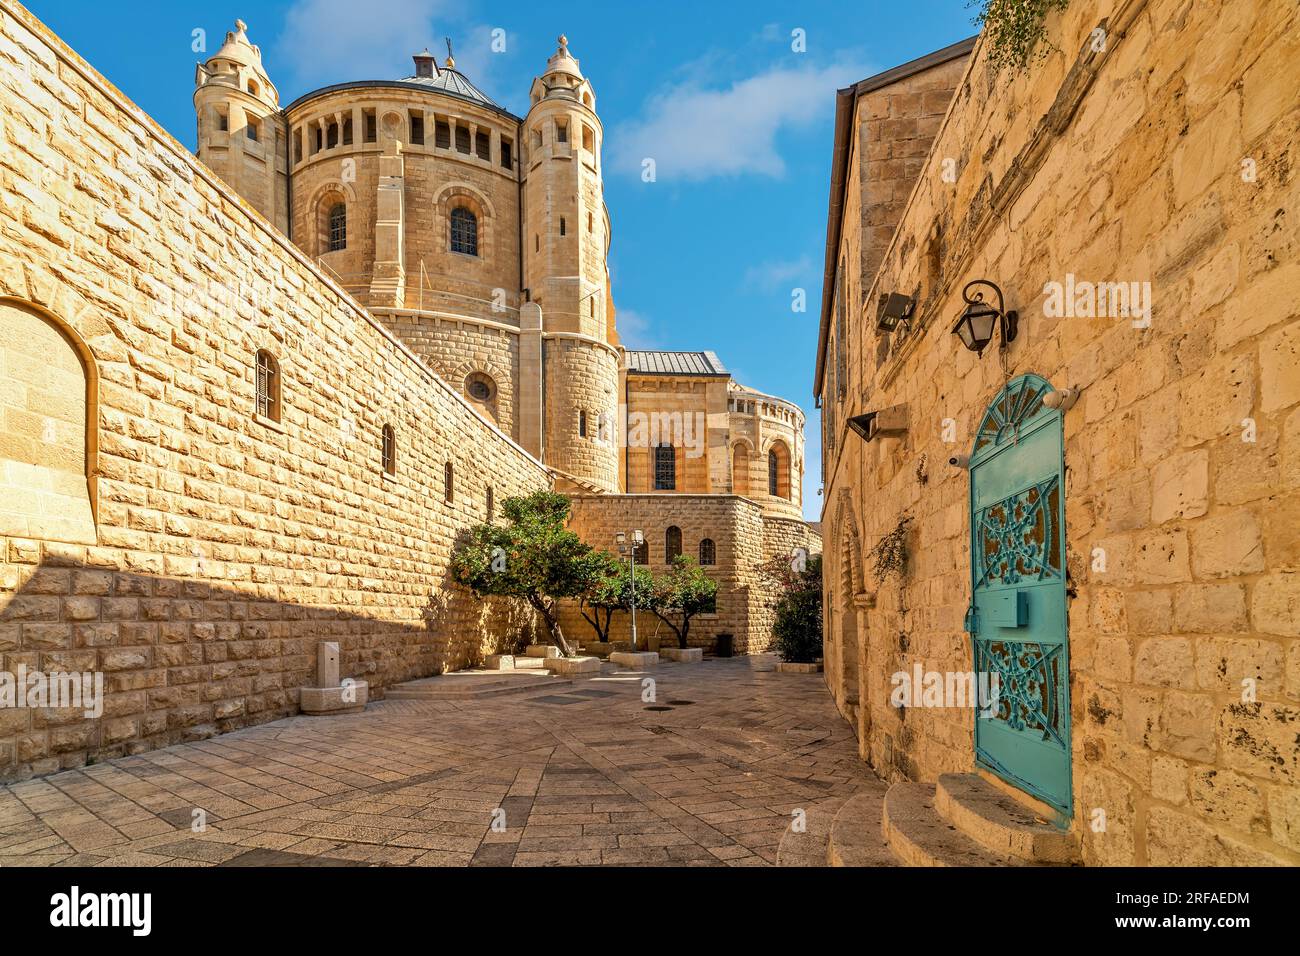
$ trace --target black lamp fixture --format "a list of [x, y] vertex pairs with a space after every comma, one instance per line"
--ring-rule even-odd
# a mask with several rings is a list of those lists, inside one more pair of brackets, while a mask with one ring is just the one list
[[[992, 339], [995, 325], [1000, 323], [1001, 334], [999, 348], [1003, 350], [1015, 339], [1018, 325], [1018, 313], [1014, 311], [1005, 311], [1003, 294], [997, 285], [988, 280], [978, 279], [970, 282], [963, 289], [962, 296], [967, 305], [952, 331], [957, 335], [967, 349], [981, 354]], [[984, 293], [980, 291], [971, 292], [972, 288], [986, 286], [996, 294], [996, 307], [984, 300]]]
[[915, 302], [913, 298], [901, 293], [892, 292], [880, 294], [878, 301], [877, 330], [884, 332], [891, 332], [895, 330], [900, 321], [907, 322], [913, 313]]

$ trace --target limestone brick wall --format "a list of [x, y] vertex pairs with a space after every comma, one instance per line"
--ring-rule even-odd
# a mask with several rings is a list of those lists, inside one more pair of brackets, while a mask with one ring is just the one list
[[[616, 421], [618, 403], [619, 361], [616, 353], [608, 346], [569, 336], [559, 335], [545, 340], [545, 391], [546, 463], [559, 471], [591, 483], [605, 491], [616, 491], [618, 486], [618, 432]], [[580, 433], [585, 412], [586, 434]]]
[[[822, 538], [806, 521], [774, 516], [765, 512], [762, 521], [763, 537], [762, 552], [758, 559], [763, 563], [779, 557], [789, 560], [793, 558], [796, 549], [803, 548], [810, 557], [822, 554]], [[780, 596], [779, 591], [765, 580], [759, 579], [753, 588], [756, 599], [750, 621], [749, 653], [755, 653], [772, 649], [771, 639], [776, 605]]]
[[[372, 309], [372, 313], [378, 319], [445, 381], [494, 422], [505, 433], [516, 439], [515, 383], [519, 375], [519, 352], [518, 331], [508, 325], [484, 322], [447, 314], [433, 314], [411, 310]], [[484, 401], [471, 394], [467, 385], [471, 376], [485, 376], [491, 380], [491, 396]]]
[[[744, 388], [732, 390], [728, 405], [732, 482], [736, 491], [762, 504], [767, 514], [801, 519], [805, 445], [803, 412], [793, 403]], [[770, 494], [769, 454], [776, 447], [778, 453], [777, 495]]]
[[[632, 495], [572, 495], [573, 508], [570, 527], [591, 546], [617, 553], [615, 534], [619, 531], [643, 530], [649, 547], [649, 565], [656, 573], [665, 570], [665, 534], [670, 525], [681, 529], [683, 553], [699, 558], [699, 542], [706, 537], [714, 540], [717, 564], [704, 569], [719, 585], [716, 613], [694, 617], [689, 637], [691, 645], [711, 649], [718, 633], [732, 633], [737, 653], [748, 653], [753, 636], [751, 622], [756, 601], [754, 567], [762, 554], [763, 528], [760, 509], [753, 503], [731, 495], [636, 494]], [[561, 621], [567, 635], [584, 642], [595, 640], [594, 631], [574, 606], [565, 606]], [[638, 613], [638, 638], [641, 642], [657, 633], [664, 647], [676, 640], [670, 629], [651, 614]], [[628, 640], [630, 631], [629, 614], [615, 614], [611, 630], [613, 640]]]
[[[1300, 75], [1294, 69], [1300, 15], [1291, 3], [1078, 0], [1046, 21], [1053, 51], [1013, 84], [991, 77], [980, 46], [937, 135], [874, 279], [850, 300], [846, 396], [832, 400], [838, 441], [826, 442], [827, 678], [846, 712], [857, 721], [863, 754], [891, 779], [926, 779], [974, 767], [970, 710], [890, 707], [890, 675], [920, 662], [926, 670], [969, 671], [972, 653], [961, 623], [970, 595], [968, 476], [946, 460], [971, 448], [974, 428], [1006, 378], [1032, 372], [1082, 395], [1064, 417], [1074, 820], [1089, 864], [1300, 863], [1300, 549], [1300, 374], [1300, 281], [1295, 220], [1300, 190], [1292, 156], [1300, 129]], [[1002, 368], [995, 344], [980, 358], [951, 335], [964, 283], [979, 277], [998, 282], [1021, 321]], [[1150, 282], [1154, 306], [1149, 325], [1131, 316], [1053, 318], [1045, 312], [1047, 285], [1069, 275], [1088, 282]], [[878, 292], [919, 289], [918, 329], [903, 338], [875, 332], [873, 303]], [[907, 431], [865, 443], [842, 428], [849, 414], [906, 404]], [[876, 583], [869, 551], [907, 516], [907, 570]], [[856, 661], [861, 706], [852, 701], [832, 663], [844, 656]], [[845, 222], [860, 222], [867, 200], [848, 191]], [[1099, 24], [1107, 31], [1102, 52], [1089, 41]], [[956, 159], [956, 182], [944, 178], [944, 159]], [[1107, 814], [1103, 832], [1089, 826], [1097, 809]], [[856, 127], [870, 123], [859, 100]]]
[[686, 494], [726, 493], [731, 490], [725, 465], [726, 431], [717, 425], [724, 421], [727, 377], [719, 377], [629, 374], [626, 397], [627, 427], [626, 447], [627, 489], [629, 493], [655, 493], [655, 448], [660, 442], [674, 446], [676, 469], [676, 492]]
[[[448, 553], [458, 530], [483, 519], [488, 485], [498, 500], [550, 485], [546, 471], [481, 417], [203, 166], [20, 7], [0, 0], [0, 191], [0, 290], [35, 333], [51, 326], [84, 349], [97, 447], [88, 459], [97, 510], [93, 543], [0, 533], [0, 668], [103, 671], [108, 695], [103, 718], [88, 721], [79, 711], [0, 710], [0, 778], [13, 779], [231, 729], [296, 712], [296, 688], [312, 680], [317, 641], [341, 641], [344, 675], [369, 679], [378, 692], [394, 681], [458, 667], [532, 624], [517, 608], [477, 601], [447, 580]], [[280, 423], [254, 418], [254, 356], [257, 348], [278, 356], [282, 381]], [[397, 433], [396, 474], [382, 475], [379, 430], [387, 423]], [[51, 454], [72, 438], [55, 422]]]
[[[398, 140], [402, 157], [407, 308], [446, 311], [500, 321], [503, 307], [514, 319], [521, 297], [519, 289], [519, 194], [517, 162], [506, 168], [501, 163], [503, 137], [513, 142], [518, 138], [517, 124], [512, 117], [435, 93], [395, 87], [391, 89], [346, 89], [313, 97], [287, 110], [291, 144], [302, 138], [305, 144], [321, 122], [352, 121], [352, 141], [313, 152], [304, 144], [301, 154], [290, 152], [293, 206], [292, 237], [310, 256], [322, 256], [324, 263], [366, 304], [376, 254], [375, 233], [380, 158], [386, 141]], [[340, 194], [346, 197], [348, 212], [348, 248], [329, 253], [320, 227], [322, 199]], [[450, 210], [458, 205], [468, 206], [478, 219], [479, 256], [470, 256], [450, 251]], [[471, 152], [458, 150], [454, 134], [450, 146], [437, 146], [436, 123], [450, 119], [471, 131]], [[485, 159], [472, 146], [479, 131], [488, 136], [490, 149]], [[411, 114], [423, 118], [423, 143], [413, 141]], [[375, 141], [365, 141], [366, 113], [374, 115]]]

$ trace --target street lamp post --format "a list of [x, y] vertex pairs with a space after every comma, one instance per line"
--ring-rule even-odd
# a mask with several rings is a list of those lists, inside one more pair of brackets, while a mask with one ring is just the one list
[[632, 544], [629, 548], [627, 536], [624, 532], [620, 531], [615, 534], [620, 554], [629, 554], [629, 565], [631, 596], [630, 612], [631, 616], [631, 650], [635, 653], [637, 644], [636, 629], [635, 561], [637, 548], [644, 542], [644, 536], [642, 530], [633, 530], [632, 535]]

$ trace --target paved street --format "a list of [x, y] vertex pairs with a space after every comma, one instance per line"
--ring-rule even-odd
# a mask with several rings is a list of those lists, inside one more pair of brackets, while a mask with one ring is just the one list
[[[882, 786], [858, 758], [852, 731], [835, 710], [820, 675], [776, 674], [772, 655], [661, 666], [653, 672], [608, 674], [522, 695], [462, 701], [379, 701], [360, 714], [326, 718], [298, 717], [0, 788], [0, 865], [611, 865], [632, 864], [771, 865], [793, 809], [806, 809], [814, 825], [819, 802]], [[643, 675], [657, 680], [655, 704], [641, 701]], [[196, 808], [206, 813], [206, 830], [191, 832]]]

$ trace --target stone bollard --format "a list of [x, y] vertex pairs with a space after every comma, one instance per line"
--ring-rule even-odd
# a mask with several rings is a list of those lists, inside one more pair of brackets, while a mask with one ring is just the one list
[[343, 682], [340, 678], [340, 646], [338, 642], [319, 642], [317, 650], [317, 687], [300, 687], [300, 708], [305, 715], [328, 715], [360, 712], [364, 709], [368, 699], [368, 685], [367, 681], [350, 679]]

